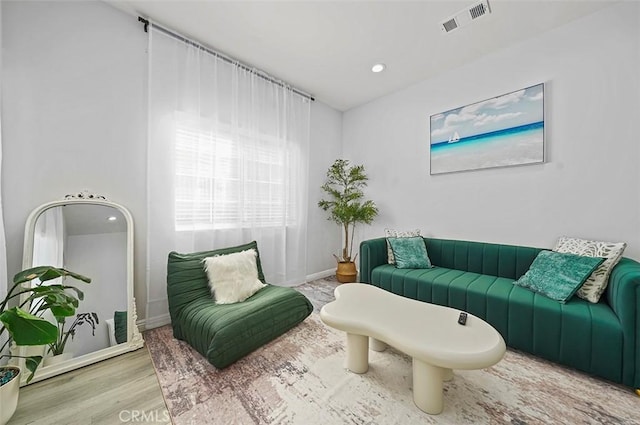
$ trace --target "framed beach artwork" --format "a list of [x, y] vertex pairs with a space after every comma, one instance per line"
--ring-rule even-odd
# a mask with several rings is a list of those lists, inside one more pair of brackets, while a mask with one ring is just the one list
[[540, 163], [544, 163], [544, 83], [434, 115], [430, 116], [430, 175], [462, 171]]

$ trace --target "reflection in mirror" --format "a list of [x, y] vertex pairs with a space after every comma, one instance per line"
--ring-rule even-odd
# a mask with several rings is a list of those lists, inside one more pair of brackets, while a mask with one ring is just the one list
[[[80, 301], [75, 317], [68, 317], [64, 324], [59, 324], [60, 336], [58, 346], [35, 348], [43, 353], [35, 352], [29, 347], [29, 355], [44, 354], [46, 362], [40, 366], [33, 382], [142, 347], [143, 342], [136, 325], [135, 302], [133, 298], [133, 222], [130, 214], [123, 206], [101, 199], [69, 199], [46, 204], [34, 210], [27, 221], [25, 232], [25, 245], [23, 268], [49, 265], [64, 268], [92, 278], [90, 285], [75, 281], [65, 283], [77, 287], [84, 292], [84, 300]], [[55, 323], [55, 318], [49, 313], [43, 317]], [[25, 355], [26, 347], [15, 347]], [[60, 284], [61, 282], [53, 280], [46, 284]]]
[[[98, 319], [94, 331], [89, 322], [85, 321], [74, 329], [74, 335], [67, 340], [64, 351], [70, 357], [78, 356], [109, 347], [115, 338], [115, 330], [112, 326], [115, 311], [127, 311], [126, 256], [127, 231], [125, 218], [120, 211], [111, 206], [84, 204], [86, 205], [73, 204], [49, 208], [38, 217], [35, 224], [33, 258], [32, 266], [54, 265], [91, 277], [92, 283], [88, 285], [76, 284], [84, 293], [84, 299], [77, 308], [77, 313], [96, 313]], [[70, 318], [66, 321], [65, 331], [72, 325], [74, 318]]]

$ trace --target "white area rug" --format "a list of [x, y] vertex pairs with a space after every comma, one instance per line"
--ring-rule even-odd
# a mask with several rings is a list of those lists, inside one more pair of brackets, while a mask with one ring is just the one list
[[445, 383], [444, 410], [441, 415], [432, 416], [422, 412], [414, 405], [412, 397], [411, 359], [392, 349], [379, 353], [370, 351], [370, 368], [366, 374], [358, 375], [345, 370], [344, 334], [325, 326], [315, 311], [307, 320], [291, 331], [224, 370], [217, 370], [186, 343], [173, 339], [170, 326], [148, 331], [145, 336], [169, 410], [176, 425], [224, 424], [450, 424], [629, 424], [640, 423], [640, 399], [628, 388], [614, 385], [536, 358], [529, 355], [509, 350], [503, 360], [492, 368], [475, 371], [454, 371], [454, 380]]

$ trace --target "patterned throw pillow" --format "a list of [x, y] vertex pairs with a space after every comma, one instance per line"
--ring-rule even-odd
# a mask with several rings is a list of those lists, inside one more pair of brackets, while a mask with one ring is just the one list
[[387, 247], [388, 264], [394, 265], [395, 261], [394, 254], [388, 239], [391, 238], [404, 238], [415, 237], [420, 236], [420, 230], [418, 229], [411, 231], [399, 231], [392, 229], [385, 229], [385, 236], [387, 239], [386, 243]]
[[615, 243], [587, 240], [576, 238], [572, 238], [563, 236], [559, 238], [553, 251], [564, 253], [570, 253], [584, 256], [605, 258], [604, 262], [597, 268], [593, 272], [578, 291], [577, 295], [581, 298], [593, 303], [597, 303], [607, 287], [610, 274], [615, 265], [618, 263], [626, 247], [626, 243]]

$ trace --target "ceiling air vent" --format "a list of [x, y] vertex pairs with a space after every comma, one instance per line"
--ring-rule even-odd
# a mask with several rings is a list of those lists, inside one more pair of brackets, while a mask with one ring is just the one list
[[491, 13], [488, 2], [488, 0], [482, 0], [482, 1], [475, 3], [469, 7], [464, 9], [445, 20], [441, 22], [441, 29], [447, 33], [464, 26], [477, 19], [487, 14]]
[[457, 28], [458, 28], [458, 26], [455, 19], [451, 19], [447, 21], [446, 20], [443, 24], [442, 22], [443, 28], [446, 32], [449, 32]]

